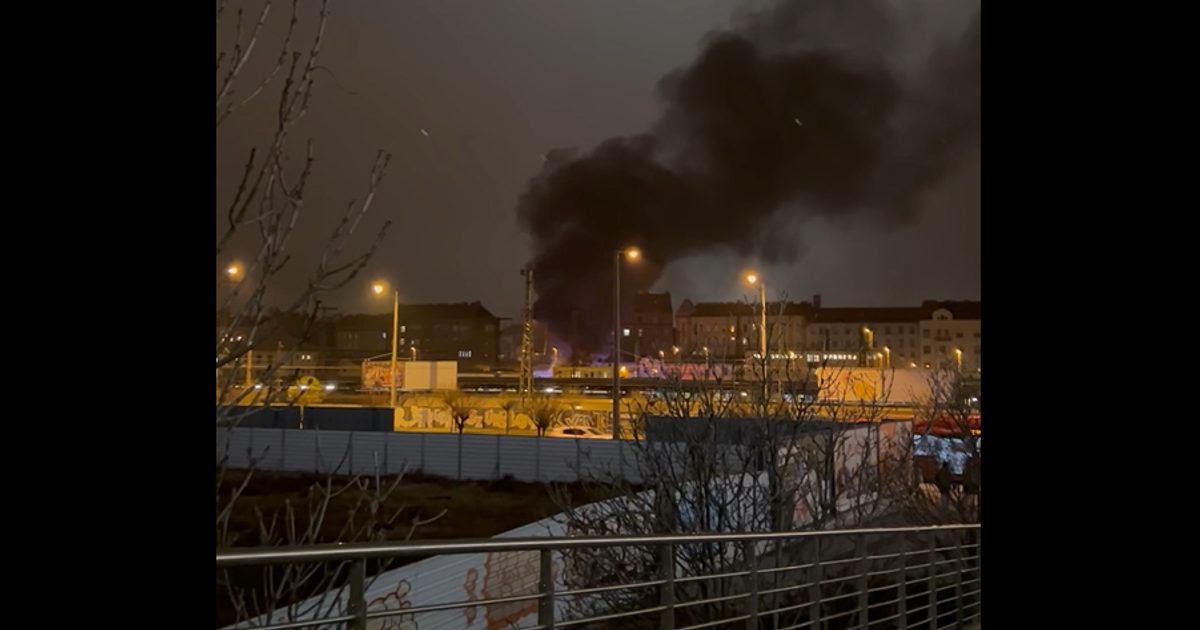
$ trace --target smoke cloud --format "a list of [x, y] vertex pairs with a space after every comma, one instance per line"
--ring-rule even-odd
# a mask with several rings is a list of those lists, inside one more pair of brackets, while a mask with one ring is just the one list
[[642, 247], [645, 261], [622, 269], [623, 296], [649, 288], [674, 260], [722, 247], [769, 262], [788, 261], [800, 253], [795, 234], [781, 233], [776, 225], [800, 225], [805, 217], [862, 217], [884, 226], [903, 226], [918, 217], [922, 195], [946, 176], [963, 154], [979, 140], [979, 13], [955, 42], [924, 56], [911, 72], [896, 66], [903, 21], [888, 2], [780, 1], [765, 10], [741, 15], [732, 29], [710, 35], [694, 62], [662, 78], [657, 89], [665, 107], [659, 120], [645, 133], [609, 139], [588, 152], [554, 150], [517, 203], [518, 219], [533, 239], [537, 318], [547, 321], [554, 333], [586, 351], [604, 349], [611, 324], [613, 251], [628, 244]]

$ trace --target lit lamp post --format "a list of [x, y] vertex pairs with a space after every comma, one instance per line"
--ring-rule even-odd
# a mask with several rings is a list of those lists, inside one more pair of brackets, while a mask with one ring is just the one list
[[630, 246], [614, 251], [614, 281], [613, 334], [614, 342], [612, 366], [613, 376], [612, 407], [613, 405], [612, 434], [613, 439], [620, 439], [619, 419], [620, 415], [620, 340], [621, 333], [620, 316], [620, 279], [621, 261], [623, 257], [632, 262], [636, 262], [640, 257], [641, 251], [635, 247]]
[[[235, 285], [241, 281], [245, 275], [245, 270], [243, 265], [237, 261], [232, 261], [224, 270], [224, 274], [228, 279], [230, 287], [229, 298], [230, 302], [234, 295], [235, 290]], [[243, 359], [245, 367], [244, 374], [244, 386], [247, 390], [251, 388], [253, 384], [253, 348], [246, 351]]]
[[756, 273], [752, 271], [746, 273], [745, 278], [746, 283], [752, 286], [757, 286], [759, 294], [760, 309], [759, 334], [759, 342], [760, 356], [763, 361], [763, 372], [761, 376], [763, 405], [767, 402], [769, 384], [767, 380], [770, 361], [767, 345], [766, 316], [766, 294], [765, 281]]
[[414, 346], [410, 346], [411, 356], [412, 354], [411, 358], [412, 362], [417, 360], [417, 348]]
[[955, 348], [954, 351], [955, 359], [957, 368], [960, 370], [962, 369], [962, 361], [963, 353], [960, 348]]
[[[398, 319], [398, 291], [393, 291], [393, 302], [391, 342], [390, 383], [390, 406], [394, 408], [396, 404], [397, 358], [397, 347], [398, 341], [397, 337]], [[380, 297], [385, 293], [387, 286], [384, 281], [377, 281], [372, 284], [371, 290], [376, 297]], [[415, 357], [415, 347], [414, 349], [414, 359]]]
[[759, 337], [759, 342], [760, 354], [764, 359], [768, 358], [767, 349], [766, 318], [766, 292], [765, 283], [761, 277], [754, 272], [748, 272], [745, 276], [746, 283], [752, 286], [757, 286], [759, 294], [760, 308]]
[[888, 346], [884, 346], [882, 350], [883, 350], [883, 364], [881, 367], [885, 368], [890, 368], [890, 357], [891, 351]]
[[864, 358], [870, 356], [871, 352], [873, 349], [874, 333], [869, 327], [863, 326], [862, 330], [865, 344], [866, 344], [866, 349], [863, 354]]

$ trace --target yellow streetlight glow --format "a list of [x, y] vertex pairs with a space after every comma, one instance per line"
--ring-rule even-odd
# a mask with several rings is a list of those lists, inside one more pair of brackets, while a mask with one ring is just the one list
[[243, 270], [242, 265], [238, 262], [233, 262], [225, 269], [225, 273], [230, 279], [235, 281], [240, 279], [243, 274]]
[[636, 261], [640, 258], [641, 254], [640, 250], [636, 247], [630, 246], [632, 247], [627, 247], [624, 251], [626, 257], [630, 262]]
[[382, 281], [377, 281], [372, 284], [371, 289], [375, 296], [381, 296], [386, 290], [386, 283]]
[[745, 281], [750, 285], [754, 285], [758, 283], [759, 279], [758, 275], [752, 271], [745, 274]]

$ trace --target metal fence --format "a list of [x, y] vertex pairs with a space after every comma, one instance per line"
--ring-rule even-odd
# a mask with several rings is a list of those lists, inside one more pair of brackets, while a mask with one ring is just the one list
[[497, 480], [507, 477], [523, 481], [575, 482], [582, 479], [615, 477], [635, 481], [641, 480], [635, 450], [623, 440], [589, 440], [520, 436], [401, 432], [395, 433], [282, 429], [273, 428], [219, 427], [216, 431], [216, 459], [232, 468], [247, 468], [283, 472], [307, 472], [319, 474], [397, 474], [403, 472], [417, 472], [453, 479], [476, 480]]
[[[387, 623], [402, 617], [412, 627], [426, 628], [425, 616], [443, 612], [523, 605], [526, 612], [504, 619], [504, 628], [604, 628], [619, 620], [622, 627], [694, 630], [707, 627], [836, 630], [843, 628], [941, 629], [963, 627], [980, 619], [980, 529], [978, 525], [942, 526], [772, 533], [541, 538], [409, 542], [286, 549], [246, 549], [216, 553], [218, 569], [300, 564], [337, 565], [339, 587], [324, 595], [333, 602], [323, 615], [272, 614], [246, 626], [272, 629], [400, 627]], [[499, 597], [452, 599], [434, 604], [373, 607], [368, 597], [368, 564], [407, 556], [517, 553], [531, 558], [536, 582], [529, 580], [526, 592], [511, 592]], [[651, 559], [651, 573], [634, 581], [616, 581], [602, 571], [589, 571], [586, 581], [573, 580], [564, 589], [562, 575], [573, 554], [603, 551], [637, 551]], [[725, 549], [737, 549], [737, 562], [715, 574], [695, 571], [696, 565], [679, 561], [698, 548], [722, 557]], [[564, 606], [568, 602], [620, 591], [644, 593], [617, 606]], [[723, 584], [720, 589], [702, 587], [716, 582]]]

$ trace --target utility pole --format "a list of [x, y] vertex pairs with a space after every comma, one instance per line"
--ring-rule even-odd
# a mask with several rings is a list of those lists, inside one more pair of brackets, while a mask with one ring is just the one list
[[525, 280], [524, 306], [522, 314], [522, 338], [521, 342], [518, 392], [523, 404], [532, 395], [533, 389], [533, 328], [532, 311], [533, 271], [532, 267], [526, 267], [520, 271]]

